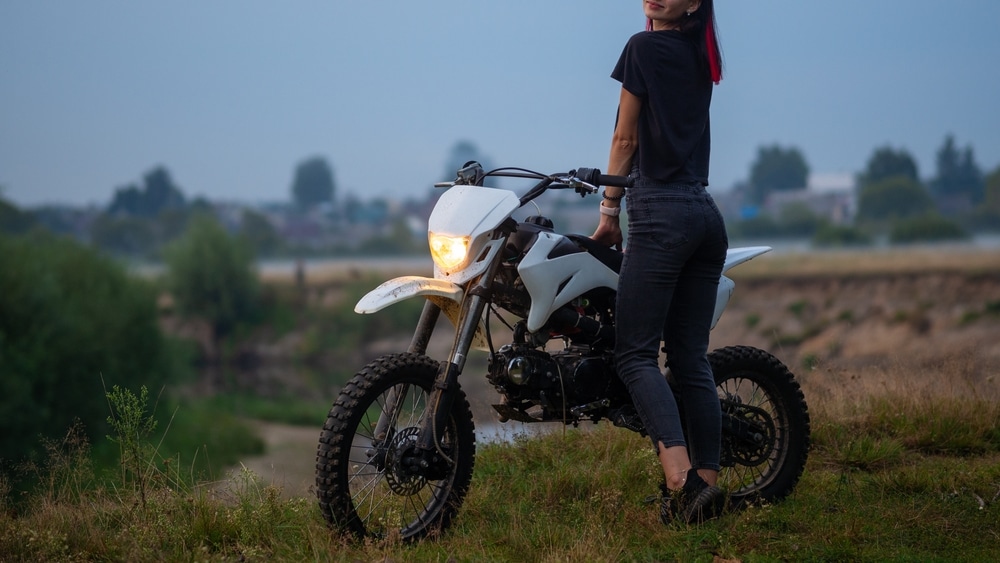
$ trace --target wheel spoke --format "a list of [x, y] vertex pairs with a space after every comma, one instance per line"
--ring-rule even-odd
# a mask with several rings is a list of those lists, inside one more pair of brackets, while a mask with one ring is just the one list
[[732, 399], [738, 404], [764, 410], [774, 423], [773, 446], [766, 459], [758, 464], [749, 466], [738, 463], [734, 466], [726, 469], [723, 478], [729, 488], [735, 492], [760, 488], [777, 468], [777, 462], [780, 455], [784, 432], [780, 417], [773, 399], [767, 391], [755, 381], [742, 377], [734, 377], [720, 382], [720, 397]]

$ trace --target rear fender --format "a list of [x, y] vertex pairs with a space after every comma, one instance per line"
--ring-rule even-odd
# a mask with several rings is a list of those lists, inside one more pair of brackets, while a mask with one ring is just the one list
[[[753, 247], [740, 247], [728, 249], [727, 254], [722, 272], [724, 273], [733, 268], [771, 250], [771, 248], [766, 246], [757, 246]], [[718, 288], [716, 303], [711, 326], [714, 329], [722, 315], [733, 293], [735, 285], [733, 280], [722, 274]]]

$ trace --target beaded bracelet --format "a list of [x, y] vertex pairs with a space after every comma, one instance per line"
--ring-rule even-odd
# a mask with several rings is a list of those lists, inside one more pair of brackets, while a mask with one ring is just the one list
[[610, 201], [620, 201], [624, 196], [624, 192], [622, 195], [616, 196], [608, 196], [605, 190], [602, 194], [602, 197]]

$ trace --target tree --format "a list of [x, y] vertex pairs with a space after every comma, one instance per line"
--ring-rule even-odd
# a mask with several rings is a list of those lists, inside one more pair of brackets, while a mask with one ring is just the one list
[[26, 232], [36, 225], [37, 221], [35, 217], [30, 213], [22, 211], [18, 207], [4, 199], [2, 196], [2, 189], [0, 189], [0, 233], [4, 233], [17, 234]]
[[858, 210], [858, 220], [880, 221], [910, 217], [924, 214], [934, 209], [934, 204], [925, 188], [917, 182], [904, 176], [895, 176], [863, 187], [859, 195]]
[[867, 185], [876, 183], [894, 176], [902, 176], [915, 182], [919, 182], [919, 176], [917, 163], [905, 149], [895, 150], [888, 145], [875, 150], [868, 160], [865, 171], [860, 174], [858, 180], [859, 190]]
[[198, 210], [192, 203], [184, 208], [169, 208], [162, 210], [155, 220], [154, 225], [158, 240], [158, 245], [162, 245], [173, 241], [183, 235], [187, 228], [188, 223], [192, 217], [200, 213], [206, 212], [211, 212], [211, 208]]
[[304, 210], [323, 203], [328, 203], [333, 201], [335, 190], [335, 184], [332, 169], [324, 157], [312, 157], [298, 164], [295, 170], [291, 191], [294, 203]]
[[975, 161], [972, 146], [967, 146], [962, 152], [956, 147], [953, 136], [948, 135], [936, 155], [937, 174], [930, 186], [931, 194], [940, 199], [965, 199], [970, 204], [976, 204], [983, 201], [984, 192], [983, 173]]
[[1000, 166], [984, 177], [984, 200], [969, 216], [965, 217], [965, 224], [970, 230], [996, 232], [1000, 231]]
[[750, 181], [750, 199], [755, 203], [763, 203], [772, 191], [785, 191], [806, 189], [807, 184], [809, 168], [801, 152], [795, 147], [784, 149], [778, 145], [759, 147], [757, 157], [751, 168]]
[[984, 185], [984, 206], [987, 211], [993, 213], [1000, 214], [1000, 166], [985, 178]]
[[780, 213], [779, 220], [779, 224], [786, 236], [795, 237], [812, 236], [822, 226], [826, 223], [825, 219], [816, 213], [804, 203], [798, 202], [793, 202], [783, 207]]
[[183, 236], [167, 248], [166, 257], [168, 283], [179, 312], [185, 317], [205, 319], [211, 324], [216, 341], [228, 335], [240, 324], [252, 319], [258, 309], [258, 286], [254, 255], [247, 246], [227, 233], [220, 224], [211, 217], [200, 215], [194, 218]]
[[148, 210], [154, 217], [164, 210], [172, 208], [182, 208], [185, 204], [185, 198], [181, 190], [177, 187], [168, 171], [163, 166], [158, 166], [144, 175], [145, 192]]
[[156, 218], [163, 210], [181, 208], [185, 207], [185, 198], [182, 192], [176, 185], [167, 169], [162, 166], [158, 166], [145, 174], [143, 180], [143, 187], [130, 185], [117, 189], [108, 210], [108, 214], [134, 216], [146, 218]]
[[90, 227], [90, 237], [93, 244], [99, 248], [114, 254], [136, 257], [142, 257], [150, 255], [156, 245], [156, 236], [152, 222], [146, 219], [128, 216], [117, 217], [109, 214], [102, 214], [96, 218]]
[[240, 230], [241, 236], [250, 246], [257, 255], [262, 256], [275, 254], [281, 247], [282, 240], [277, 231], [265, 215], [249, 209], [243, 212]]

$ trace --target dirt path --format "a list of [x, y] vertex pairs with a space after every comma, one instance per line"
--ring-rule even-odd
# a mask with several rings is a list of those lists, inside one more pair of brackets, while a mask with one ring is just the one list
[[279, 487], [286, 498], [313, 496], [312, 487], [314, 483], [315, 458], [320, 428], [315, 428], [260, 421], [254, 421], [253, 425], [265, 443], [265, 451], [263, 455], [251, 457], [242, 461], [243, 466], [252, 471], [262, 479], [263, 483]]

